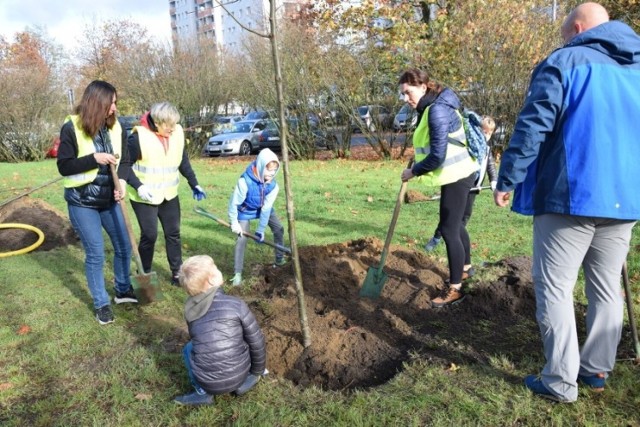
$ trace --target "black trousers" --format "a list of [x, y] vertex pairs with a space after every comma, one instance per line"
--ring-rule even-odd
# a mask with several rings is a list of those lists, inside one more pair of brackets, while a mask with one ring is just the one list
[[450, 283], [455, 284], [461, 283], [463, 270], [465, 262], [470, 263], [470, 239], [463, 219], [469, 207], [468, 200], [471, 195], [470, 190], [475, 182], [476, 175], [475, 172], [467, 177], [441, 187], [440, 212], [439, 222], [442, 235], [445, 242], [450, 273]]
[[136, 215], [141, 231], [141, 236], [139, 246], [138, 246], [143, 267], [146, 273], [151, 271], [154, 253], [154, 249], [158, 234], [158, 220], [160, 221], [164, 233], [167, 258], [172, 275], [176, 276], [182, 263], [180, 229], [181, 209], [178, 196], [170, 200], [164, 200], [160, 205], [153, 205], [131, 201], [131, 204]]

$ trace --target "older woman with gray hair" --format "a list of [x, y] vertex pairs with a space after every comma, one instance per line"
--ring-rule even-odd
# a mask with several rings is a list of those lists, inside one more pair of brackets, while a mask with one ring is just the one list
[[180, 231], [180, 219], [181, 215], [178, 193], [179, 175], [184, 176], [192, 190], [194, 199], [199, 201], [207, 197], [198, 182], [185, 150], [185, 139], [183, 129], [179, 124], [180, 114], [174, 106], [166, 101], [152, 105], [150, 111], [144, 114], [140, 121], [140, 125], [134, 127], [128, 141], [130, 161], [122, 166], [130, 168], [127, 179], [128, 193], [141, 230], [139, 252], [145, 272], [150, 272], [153, 260], [154, 248], [158, 233], [158, 219], [164, 231], [167, 258], [171, 272], [171, 285], [178, 285], [178, 272], [182, 262]]

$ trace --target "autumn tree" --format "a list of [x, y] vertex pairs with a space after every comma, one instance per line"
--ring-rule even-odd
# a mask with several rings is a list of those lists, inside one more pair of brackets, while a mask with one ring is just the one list
[[61, 48], [48, 41], [46, 35], [36, 30], [28, 30], [15, 34], [13, 43], [0, 37], [0, 97], [3, 101], [0, 105], [0, 161], [25, 161], [42, 159], [56, 133], [65, 109], [66, 99], [62, 90], [59, 64], [62, 59]]

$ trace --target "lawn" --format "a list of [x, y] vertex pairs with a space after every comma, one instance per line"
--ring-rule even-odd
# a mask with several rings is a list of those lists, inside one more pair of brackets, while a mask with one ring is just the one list
[[[329, 391], [314, 387], [300, 387], [285, 378], [271, 375], [244, 397], [220, 396], [213, 407], [189, 408], [176, 406], [171, 399], [189, 389], [178, 343], [169, 339], [184, 329], [183, 309], [186, 293], [169, 285], [169, 273], [160, 235], [153, 267], [162, 282], [164, 300], [140, 307], [115, 306], [116, 323], [101, 327], [93, 317], [91, 298], [86, 287], [83, 270], [83, 252], [80, 246], [68, 246], [0, 259], [0, 401], [0, 424], [4, 426], [164, 426], [235, 425], [239, 426], [508, 425], [619, 425], [640, 426], [640, 367], [631, 361], [619, 361], [604, 393], [598, 395], [582, 389], [577, 403], [562, 406], [533, 396], [521, 383], [521, 377], [539, 370], [543, 362], [541, 346], [517, 349], [521, 356], [516, 364], [507, 354], [496, 352], [488, 355], [488, 362], [443, 366], [415, 354], [388, 383], [372, 388], [352, 391]], [[376, 162], [329, 160], [292, 162], [290, 166], [298, 247], [325, 245], [369, 236], [384, 240], [399, 189], [403, 161]], [[479, 194], [469, 228], [473, 243], [473, 263], [480, 268], [508, 257], [531, 254], [531, 219], [494, 206], [489, 192]], [[196, 204], [184, 180], [181, 185], [183, 258], [198, 254], [211, 254], [227, 279], [232, 276], [234, 235], [208, 218], [193, 213]], [[200, 205], [226, 220], [226, 205], [238, 177], [247, 165], [246, 159], [195, 159], [192, 164], [208, 196]], [[393, 242], [420, 252], [437, 224], [438, 202], [403, 204]], [[55, 160], [31, 163], [0, 165], [0, 202], [57, 177]], [[639, 233], [635, 230], [628, 262], [636, 311], [636, 323], [640, 323], [640, 284]], [[60, 181], [31, 194], [67, 215]], [[263, 245], [249, 244], [244, 269], [251, 272], [251, 265], [272, 262], [272, 251]], [[282, 220], [286, 218], [283, 175], [278, 176], [282, 191], [276, 206]], [[428, 256], [445, 263], [445, 253], [442, 245]], [[419, 182], [410, 181], [409, 190], [428, 192]], [[454, 335], [439, 338], [461, 346]], [[577, 302], [584, 299], [579, 285], [576, 289]], [[106, 266], [107, 281], [112, 279], [111, 265]]]

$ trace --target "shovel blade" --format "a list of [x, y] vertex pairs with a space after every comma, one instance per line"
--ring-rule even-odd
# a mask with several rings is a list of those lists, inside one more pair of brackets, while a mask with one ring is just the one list
[[131, 275], [130, 278], [134, 291], [140, 304], [146, 304], [163, 299], [158, 280], [157, 275], [154, 271], [149, 273], [143, 274]]
[[373, 299], [377, 299], [380, 295], [383, 287], [386, 282], [388, 277], [382, 268], [374, 268], [372, 267], [368, 269], [366, 277], [364, 282], [361, 288], [359, 293], [360, 297], [364, 297]]

